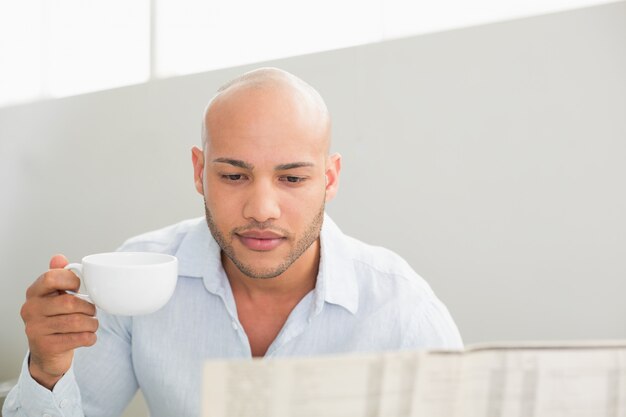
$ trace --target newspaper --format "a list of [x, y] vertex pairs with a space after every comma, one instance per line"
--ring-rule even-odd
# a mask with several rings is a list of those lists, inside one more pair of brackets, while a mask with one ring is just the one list
[[549, 344], [536, 342], [474, 345], [462, 351], [410, 351], [318, 357], [207, 361], [203, 368], [202, 417], [520, 417], [626, 417], [626, 340], [555, 343]]

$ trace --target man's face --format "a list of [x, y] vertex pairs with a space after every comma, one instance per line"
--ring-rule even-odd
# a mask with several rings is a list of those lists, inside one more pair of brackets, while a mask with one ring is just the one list
[[280, 275], [305, 253], [318, 238], [322, 224], [325, 202], [329, 199], [327, 181], [329, 159], [326, 155], [326, 128], [321, 126], [319, 118], [307, 108], [299, 108], [283, 96], [284, 92], [258, 91], [252, 90], [242, 94], [225, 97], [213, 105], [206, 120], [209, 139], [204, 155], [203, 178], [195, 178], [201, 182], [205, 202], [207, 222], [211, 232], [226, 256], [246, 275], [253, 278], [271, 278]]

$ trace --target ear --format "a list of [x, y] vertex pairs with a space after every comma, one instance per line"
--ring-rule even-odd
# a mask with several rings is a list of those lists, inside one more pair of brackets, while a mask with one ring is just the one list
[[204, 196], [203, 176], [204, 174], [204, 154], [202, 150], [194, 146], [192, 149], [192, 160], [194, 171], [194, 184], [197, 192]]
[[327, 158], [325, 176], [326, 174], [326, 197], [325, 201], [328, 202], [333, 199], [336, 194], [338, 190], [339, 184], [339, 176], [341, 168], [341, 155], [337, 153], [332, 155]]

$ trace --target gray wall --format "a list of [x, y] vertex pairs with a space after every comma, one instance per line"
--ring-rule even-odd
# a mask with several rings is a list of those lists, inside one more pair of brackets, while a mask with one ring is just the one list
[[[404, 256], [431, 284], [451, 310], [467, 342], [495, 340], [626, 338], [626, 191], [626, 2], [269, 62], [293, 72], [317, 87], [326, 99], [334, 118], [334, 149], [344, 155], [341, 191], [328, 210], [346, 232], [369, 242], [389, 247]], [[203, 213], [201, 199], [193, 190], [190, 147], [198, 142], [200, 114], [208, 98], [220, 84], [254, 65], [153, 82], [148, 84], [0, 110], [0, 210], [1, 320], [0, 380], [16, 376], [27, 345], [19, 312], [27, 285], [46, 269], [49, 256], [60, 251], [75, 261], [89, 253], [112, 250], [129, 236]]]

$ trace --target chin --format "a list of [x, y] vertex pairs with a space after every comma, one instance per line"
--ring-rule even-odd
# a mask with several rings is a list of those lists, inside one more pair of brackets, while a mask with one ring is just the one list
[[263, 275], [272, 273], [282, 267], [282, 262], [255, 262], [251, 261], [243, 260], [242, 265], [246, 267], [247, 270]]
[[243, 274], [252, 279], [268, 279], [266, 280], [272, 279], [279, 278], [284, 271], [277, 270], [277, 267], [271, 268], [261, 268], [255, 267], [257, 268], [245, 268], [240, 270]]

